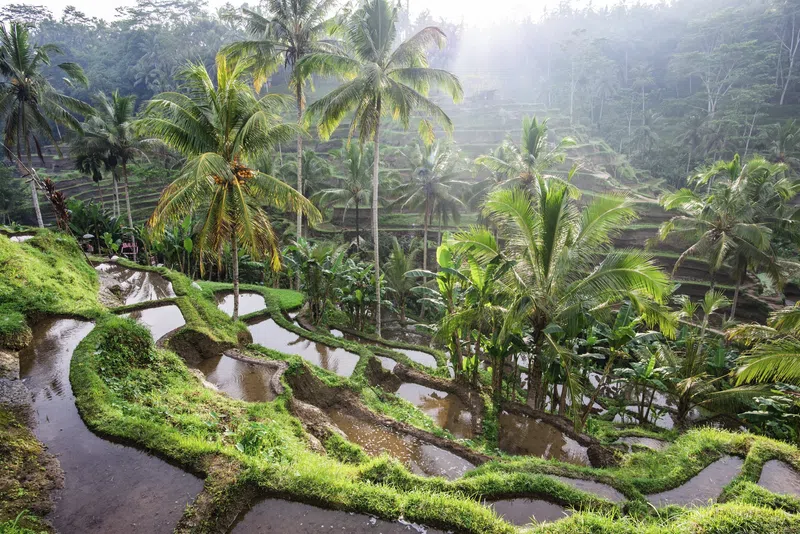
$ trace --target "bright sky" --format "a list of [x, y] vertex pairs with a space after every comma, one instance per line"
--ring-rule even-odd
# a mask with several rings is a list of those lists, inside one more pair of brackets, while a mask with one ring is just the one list
[[[412, 13], [416, 13], [428, 8], [436, 18], [442, 17], [455, 22], [462, 21], [473, 26], [489, 25], [507, 20], [517, 20], [527, 17], [538, 18], [545, 8], [553, 8], [559, 4], [561, 0], [493, 0], [489, 2], [482, 0], [409, 0]], [[0, 0], [0, 7], [14, 3], [43, 4], [59, 17], [64, 7], [72, 5], [90, 16], [97, 16], [110, 20], [116, 15], [115, 8], [132, 4], [133, 0]], [[593, 0], [591, 4], [597, 7], [617, 4], [621, 0]], [[210, 7], [217, 7], [224, 4], [227, 0], [209, 0]], [[586, 6], [590, 0], [572, 0], [575, 6]], [[231, 0], [232, 5], [240, 5], [243, 0]], [[252, 6], [258, 1], [249, 0]]]

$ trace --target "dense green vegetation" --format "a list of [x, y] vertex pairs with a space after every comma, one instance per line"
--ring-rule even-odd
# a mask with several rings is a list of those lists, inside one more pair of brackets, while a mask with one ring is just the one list
[[[270, 0], [258, 9], [226, 7], [213, 14], [189, 1], [139, 0], [110, 24], [67, 8], [60, 20], [39, 6], [10, 5], [0, 33], [0, 113], [9, 168], [0, 168], [0, 348], [4, 366], [31, 342], [32, 327], [47, 317], [84, 318], [95, 323], [72, 357], [70, 379], [81, 416], [94, 433], [144, 448], [207, 480], [201, 506], [188, 506], [179, 530], [221, 532], [259, 496], [276, 495], [322, 507], [406, 520], [460, 532], [515, 532], [482, 501], [525, 497], [565, 506], [575, 513], [535, 532], [788, 533], [800, 530], [800, 496], [776, 494], [758, 484], [765, 461], [776, 460], [800, 471], [800, 293], [799, 126], [793, 119], [800, 97], [795, 61], [800, 37], [796, 0], [729, 0], [575, 9], [565, 4], [536, 21], [517, 21], [483, 34], [422, 14], [412, 22], [407, 4], [368, 0], [341, 9], [334, 0]], [[18, 414], [0, 406], [1, 462], [0, 533], [24, 532], [47, 513], [45, 481], [22, 479], [48, 460]], [[376, 457], [335, 428], [330, 410], [451, 452], [477, 467], [454, 479], [421, 476], [386, 452]], [[244, 402], [209, 388], [193, 365], [223, 355], [278, 372], [269, 402]], [[652, 506], [647, 497], [682, 485], [724, 456], [740, 457], [744, 466], [707, 507]], [[543, 425], [585, 453], [584, 465], [510, 452], [507, 416]], [[107, 296], [122, 289], [92, 265], [105, 262], [167, 279], [175, 295], [122, 305]], [[422, 405], [403, 399], [401, 383], [441, 390], [467, 407], [472, 432], [460, 436]], [[120, 315], [174, 303], [186, 324], [156, 341], [144, 326]], [[254, 344], [250, 326], [265, 318], [320, 352], [320, 367], [291, 343], [279, 350]], [[599, 481], [625, 495], [619, 504], [552, 476]], [[323, 361], [334, 348], [350, 352], [354, 370], [343, 377]], [[239, 313], [244, 292], [264, 296], [265, 308]], [[663, 451], [620, 440], [634, 437], [662, 440]], [[221, 311], [216, 298], [232, 291], [232, 314]]]

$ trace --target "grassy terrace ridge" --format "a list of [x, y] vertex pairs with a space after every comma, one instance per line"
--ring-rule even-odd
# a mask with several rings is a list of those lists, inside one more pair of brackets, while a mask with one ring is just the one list
[[[707, 532], [706, 527], [721, 528], [712, 532], [740, 532], [741, 525], [756, 525], [749, 532], [791, 532], [798, 522], [799, 499], [777, 496], [755, 486], [763, 462], [778, 458], [800, 468], [800, 452], [795, 447], [765, 438], [710, 429], [695, 430], [681, 436], [664, 452], [646, 451], [629, 455], [618, 469], [594, 469], [534, 458], [512, 458], [483, 465], [457, 481], [417, 477], [389, 457], [369, 459], [340, 443], [327, 457], [312, 453], [305, 446], [302, 429], [286, 408], [291, 389], [273, 403], [248, 403], [232, 400], [206, 389], [189, 373], [181, 359], [168, 351], [155, 349], [147, 331], [128, 320], [106, 316], [77, 349], [70, 374], [82, 415], [95, 431], [136, 443], [192, 471], [213, 477], [215, 465], [235, 466], [235, 486], [254, 486], [258, 493], [278, 495], [331, 508], [374, 514], [389, 519], [402, 516], [411, 521], [467, 532], [514, 532], [514, 528], [499, 520], [472, 497], [493, 498], [524, 496], [543, 499], [584, 510], [570, 518], [534, 529], [539, 532], [617, 532], [621, 531], [662, 533]], [[679, 486], [725, 453], [746, 457], [742, 473], [725, 490], [721, 504], [693, 512], [672, 506], [669, 521], [653, 516], [642, 495]], [[630, 500], [623, 508], [544, 476], [548, 474], [595, 479], [617, 487]], [[298, 357], [261, 349], [263, 356], [290, 361], [290, 372], [298, 372], [309, 367]], [[271, 315], [285, 327], [292, 326], [276, 312], [282, 298], [263, 287], [263, 294], [269, 297]], [[320, 370], [313, 371], [332, 385], [358, 388], [357, 383]], [[335, 345], [337, 339], [297, 328], [299, 333]], [[367, 347], [339, 340], [338, 346], [368, 354]], [[228, 289], [224, 284], [204, 288], [211, 291]], [[227, 498], [219, 506], [238, 506]]]
[[[97, 327], [81, 342], [72, 359], [70, 378], [81, 415], [94, 432], [144, 448], [204, 478], [214, 514], [234, 513], [248, 507], [252, 493], [282, 497], [339, 510], [368, 513], [387, 519], [399, 518], [459, 532], [516, 532], [516, 528], [499, 519], [478, 500], [517, 497], [540, 498], [582, 511], [558, 522], [534, 527], [533, 532], [549, 533], [596, 532], [645, 532], [654, 534], [751, 532], [755, 533], [796, 532], [800, 525], [800, 499], [772, 494], [756, 485], [764, 462], [777, 458], [800, 470], [800, 452], [796, 447], [766, 438], [711, 429], [697, 429], [676, 437], [676, 432], [660, 434], [635, 429], [620, 431], [601, 421], [595, 427], [596, 435], [605, 441], [631, 434], [676, 438], [664, 452], [644, 450], [626, 456], [619, 467], [604, 469], [582, 467], [534, 457], [501, 456], [456, 480], [418, 477], [390, 457], [368, 458], [361, 449], [337, 437], [326, 442], [327, 457], [310, 451], [302, 425], [288, 412], [291, 388], [271, 403], [250, 403], [234, 400], [204, 387], [174, 352], [156, 348], [148, 331], [132, 321], [102, 310], [96, 302], [97, 275], [76, 247], [54, 246], [50, 253], [26, 251], [56, 237], [46, 230], [23, 245], [0, 238], [0, 246], [23, 248], [43, 270], [51, 253], [58, 276], [78, 272], [86, 291], [61, 295], [60, 305], [27, 307], [15, 300], [19, 312], [34, 309], [41, 314], [70, 314], [94, 318]], [[321, 331], [307, 331], [288, 321], [281, 312], [301, 306], [302, 293], [243, 284], [242, 289], [264, 294], [268, 309], [252, 316], [267, 315], [285, 328], [317, 342], [349, 350], [362, 356], [353, 378], [346, 379], [310, 365], [299, 357], [252, 346], [264, 358], [288, 361], [288, 372], [312, 372], [331, 386], [350, 388], [373, 410], [445, 437], [450, 437], [413, 405], [367, 385], [362, 373], [367, 360], [375, 354], [385, 354], [425, 372], [429, 370], [391, 351], [391, 347], [433, 351], [409, 344], [386, 341], [387, 349], [340, 339]], [[644, 495], [680, 486], [722, 455], [730, 454], [746, 458], [741, 474], [724, 489], [720, 504], [693, 511], [673, 506], [659, 516], [645, 503]], [[216, 307], [214, 292], [231, 290], [231, 285], [204, 281], [196, 284], [184, 276], [164, 268], [145, 267], [120, 260], [127, 267], [159, 272], [173, 283], [178, 303], [187, 321], [187, 329], [230, 340], [237, 338], [245, 323], [233, 321]], [[546, 475], [588, 478], [610, 484], [629, 499], [620, 506], [550, 478]], [[196, 524], [194, 532], [219, 532], [215, 522], [207, 516]], [[0, 523], [0, 532], [26, 532], [7, 523]], [[487, 446], [479, 439], [465, 444], [478, 448]], [[443, 354], [436, 354], [442, 372]], [[58, 289], [44, 287], [55, 296]]]
[[103, 309], [97, 299], [98, 285], [97, 274], [85, 259], [75, 240], [68, 236], [46, 230], [37, 230], [35, 237], [21, 243], [12, 242], [6, 235], [0, 235], [0, 345], [15, 349], [23, 348], [30, 340], [30, 325], [49, 315], [70, 316], [91, 319], [101, 314]]

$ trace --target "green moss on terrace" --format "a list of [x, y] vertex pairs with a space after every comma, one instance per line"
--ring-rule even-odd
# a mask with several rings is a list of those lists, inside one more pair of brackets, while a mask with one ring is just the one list
[[51, 508], [50, 492], [56, 488], [60, 475], [60, 470], [54, 459], [47, 454], [44, 448], [27, 427], [24, 417], [0, 404], [0, 533], [5, 534], [50, 531], [50, 526], [41, 521], [37, 516], [44, 516]]
[[4, 235], [0, 235], [0, 346], [18, 349], [26, 345], [30, 336], [29, 325], [48, 315], [75, 316], [85, 318], [92, 318], [103, 312], [97, 298], [98, 286], [97, 274], [87, 261], [74, 239], [68, 236], [46, 230], [38, 230], [33, 238], [21, 243], [13, 242]]
[[122, 307], [114, 309], [116, 313], [149, 307], [167, 302], [174, 302], [180, 309], [186, 323], [184, 327], [180, 329], [179, 335], [186, 335], [194, 331], [208, 337], [211, 341], [225, 344], [236, 345], [249, 337], [246, 325], [240, 321], [234, 322], [223, 312], [219, 310], [210, 293], [181, 273], [162, 267], [154, 267], [137, 264], [125, 259], [118, 259], [117, 264], [133, 269], [157, 272], [171, 282], [177, 298], [143, 303], [136, 305]]
[[[368, 458], [360, 448], [338, 437], [326, 443], [328, 456], [313, 452], [300, 422], [289, 413], [290, 389], [271, 403], [250, 403], [234, 400], [204, 387], [175, 353], [155, 347], [148, 331], [132, 321], [97, 309], [96, 301], [82, 316], [93, 316], [97, 325], [75, 350], [69, 374], [80, 413], [93, 432], [138, 446], [206, 478], [206, 492], [213, 495], [213, 510], [222, 514], [245, 508], [254, 495], [275, 496], [339, 510], [368, 513], [387, 519], [399, 518], [458, 532], [509, 533], [518, 531], [481, 504], [481, 500], [517, 497], [540, 498], [582, 511], [566, 519], [529, 530], [538, 533], [604, 533], [693, 534], [746, 532], [756, 534], [798, 532], [800, 500], [771, 493], [756, 485], [764, 462], [776, 458], [800, 469], [800, 451], [791, 445], [761, 437], [702, 428], [677, 436], [665, 452], [642, 451], [626, 455], [618, 468], [596, 469], [530, 457], [499, 456], [455, 481], [418, 477], [390, 457]], [[302, 358], [252, 346], [265, 358], [289, 361], [287, 373], [312, 372], [333, 386], [352, 389], [373, 410], [447, 437], [430, 419], [410, 404], [367, 384], [362, 372], [377, 348], [336, 338], [325, 333], [307, 331], [287, 321], [281, 312], [302, 304], [302, 294], [254, 286], [244, 286], [265, 296], [268, 314], [283, 327], [312, 340], [355, 352], [361, 359], [352, 378], [346, 379], [307, 364]], [[645, 501], [644, 495], [678, 487], [721, 456], [733, 454], [745, 459], [741, 473], [721, 492], [720, 504], [698, 509], [670, 508], [656, 513]], [[165, 269], [155, 269], [173, 282], [178, 302], [191, 328], [234, 339], [245, 326], [217, 309], [212, 293], [231, 289], [229, 284], [200, 283], [196, 288], [189, 279]], [[618, 505], [555, 480], [546, 475], [586, 478], [609, 484], [624, 494], [629, 501]], [[606, 423], [595, 423], [596, 434], [607, 442], [623, 433]], [[214, 532], [213, 522], [199, 520], [192, 532]], [[0, 522], [0, 532], [25, 532]], [[80, 269], [96, 286], [94, 269]], [[63, 302], [60, 309], [65, 313], [72, 303]], [[394, 344], [399, 347], [421, 349], [412, 345]], [[72, 269], [72, 261], [58, 268]]]

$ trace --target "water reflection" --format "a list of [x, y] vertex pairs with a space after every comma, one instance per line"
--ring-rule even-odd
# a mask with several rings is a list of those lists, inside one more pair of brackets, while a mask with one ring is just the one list
[[112, 263], [105, 263], [97, 266], [96, 269], [102, 278], [111, 280], [111, 285], [119, 285], [121, 296], [125, 305], [176, 297], [171, 283], [158, 273], [131, 269]]
[[303, 338], [281, 327], [271, 319], [267, 319], [250, 325], [249, 330], [255, 343], [274, 350], [289, 354], [297, 354], [308, 362], [345, 377], [351, 376], [359, 360], [360, 356], [339, 348], [335, 348]]
[[589, 464], [586, 448], [582, 446], [556, 428], [539, 420], [514, 414], [503, 412], [498, 416], [499, 426], [499, 445], [500, 449], [510, 454], [535, 456], [583, 465]]
[[739, 473], [743, 464], [743, 460], [736, 457], [726, 456], [711, 464], [690, 480], [677, 488], [660, 493], [646, 496], [647, 500], [652, 504], [657, 507], [673, 504], [684, 506], [695, 505], [695, 506], [704, 505], [716, 500], [722, 491], [723, 487], [732, 481]]
[[[263, 295], [253, 292], [240, 292], [239, 305], [239, 315], [241, 316], [263, 310], [267, 307]], [[233, 315], [234, 302], [233, 293], [223, 292], [215, 293], [215, 299], [219, 308], [229, 316]]]
[[170, 332], [185, 325], [185, 321], [179, 308], [173, 304], [172, 304], [134, 311], [121, 316], [128, 317], [140, 323], [150, 331], [154, 340], [158, 340], [165, 335]]
[[774, 493], [792, 495], [800, 497], [800, 474], [788, 464], [778, 460], [769, 460], [763, 466], [758, 485]]
[[215, 357], [206, 359], [193, 366], [199, 370], [206, 376], [206, 380], [216, 386], [230, 397], [249, 402], [264, 402], [274, 400], [275, 394], [269, 383], [276, 372], [274, 368], [263, 364], [243, 361], [223, 355]]
[[469, 438], [473, 437], [472, 422], [472, 415], [468, 408], [457, 395], [445, 393], [431, 388], [412, 383], [403, 383], [396, 392], [397, 395], [415, 405], [432, 418], [437, 425], [448, 430], [455, 436], [461, 438]]
[[410, 534], [417, 533], [440, 534], [438, 531], [403, 522], [390, 522], [365, 515], [324, 509], [305, 504], [275, 499], [266, 499], [260, 502], [238, 519], [232, 530], [232, 534], [317, 534], [321, 532], [345, 532], [351, 534]]
[[201, 480], [141, 451], [103, 440], [88, 430], [77, 410], [69, 379], [70, 361], [77, 344], [92, 330], [92, 324], [74, 320], [59, 319], [43, 321], [34, 327], [32, 344], [20, 353], [21, 376], [32, 392], [36, 435], [58, 459], [65, 474], [65, 487], [56, 503], [54, 512], [48, 516], [57, 531], [93, 534], [150, 534], [171, 533], [186, 505], [203, 488]]
[[544, 522], [552, 522], [564, 518], [572, 513], [557, 505], [546, 501], [533, 499], [520, 498], [493, 502], [489, 504], [502, 519], [514, 525], [522, 526]]
[[424, 442], [412, 436], [402, 434], [392, 429], [378, 426], [336, 411], [330, 411], [328, 414], [331, 419], [345, 434], [350, 441], [359, 445], [370, 455], [377, 456], [385, 452], [407, 465], [412, 472], [416, 474], [434, 476], [440, 476], [450, 479], [458, 478], [474, 466], [469, 462], [450, 452]]

